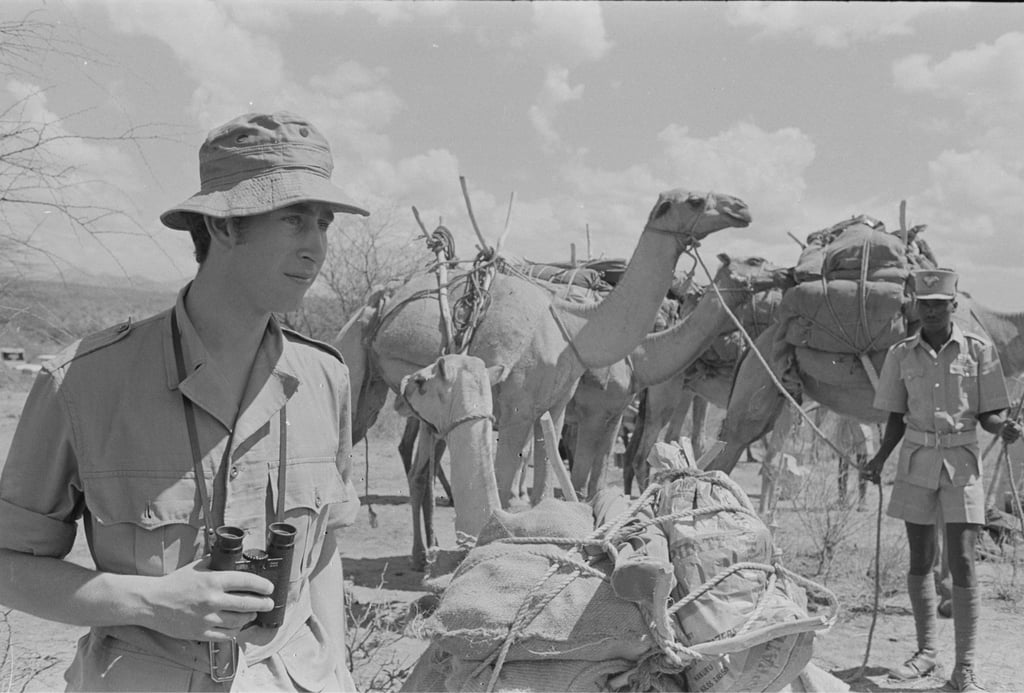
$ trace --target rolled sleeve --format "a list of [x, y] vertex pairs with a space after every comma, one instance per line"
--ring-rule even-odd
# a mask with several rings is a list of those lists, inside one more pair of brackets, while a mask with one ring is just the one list
[[873, 403], [875, 409], [892, 413], [906, 413], [908, 408], [908, 393], [900, 375], [899, 356], [895, 345], [887, 354], [879, 378]]
[[1003, 372], [999, 358], [994, 346], [990, 344], [980, 345], [977, 356], [978, 364], [978, 412], [988, 412], [1001, 410], [1010, 406]]
[[39, 374], [27, 399], [0, 478], [0, 547], [24, 553], [62, 558], [69, 553], [74, 543], [77, 525], [83, 503], [68, 409], [61, 400], [58, 384], [51, 373], [44, 371]]

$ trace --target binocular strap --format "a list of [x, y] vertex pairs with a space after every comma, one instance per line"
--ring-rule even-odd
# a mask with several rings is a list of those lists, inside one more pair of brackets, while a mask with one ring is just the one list
[[[213, 509], [202, 466], [202, 455], [199, 443], [193, 402], [182, 392], [182, 397], [193, 461], [194, 471], [204, 524], [203, 532], [205, 552], [210, 553], [215, 530], [218, 525], [214, 522]], [[279, 460], [276, 514], [275, 521], [283, 522], [287, 461], [287, 423], [286, 406], [282, 406], [279, 415]], [[171, 327], [174, 352], [179, 381], [183, 381], [186, 376], [180, 333], [176, 316], [176, 309], [171, 310]], [[236, 417], [225, 445], [220, 468], [225, 469], [229, 460], [238, 414], [236, 411]]]

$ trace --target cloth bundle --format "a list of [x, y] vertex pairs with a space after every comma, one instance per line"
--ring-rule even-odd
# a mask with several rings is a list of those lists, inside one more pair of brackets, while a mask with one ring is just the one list
[[[770, 532], [757, 516], [744, 492], [723, 473], [685, 470], [662, 477], [633, 506], [619, 494], [603, 507], [548, 499], [519, 514], [496, 510], [451, 580], [435, 613], [427, 621], [423, 631], [432, 640], [402, 690], [526, 691], [531, 690], [596, 691], [643, 690], [715, 691], [779, 691], [799, 678], [811, 656], [814, 631], [829, 626], [832, 620], [808, 616], [804, 590], [774, 563]], [[633, 577], [662, 574], [668, 579], [661, 590], [638, 589]], [[665, 444], [657, 444], [655, 454], [665, 457]], [[595, 533], [593, 516], [604, 529]]]
[[905, 294], [903, 285], [882, 281], [860, 281], [845, 279], [808, 282], [800, 284], [786, 292], [781, 302], [779, 318], [785, 329], [781, 336], [789, 344], [828, 352], [852, 354], [874, 351], [885, 351], [906, 335], [906, 321], [902, 310], [910, 300]]

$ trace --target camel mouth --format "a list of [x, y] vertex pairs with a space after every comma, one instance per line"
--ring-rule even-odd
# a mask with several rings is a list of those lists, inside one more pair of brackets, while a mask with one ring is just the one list
[[736, 228], [744, 228], [750, 225], [752, 221], [751, 213], [745, 208], [737, 210], [726, 207], [720, 211], [721, 213], [733, 220]]

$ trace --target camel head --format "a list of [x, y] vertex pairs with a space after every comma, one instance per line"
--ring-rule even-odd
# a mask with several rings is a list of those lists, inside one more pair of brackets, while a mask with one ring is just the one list
[[719, 253], [717, 257], [721, 264], [713, 279], [720, 289], [724, 287], [737, 288], [747, 291], [752, 295], [775, 288], [785, 288], [789, 286], [790, 277], [789, 268], [778, 267], [763, 258], [755, 256], [742, 256], [732, 257], [725, 253]]
[[678, 235], [685, 246], [691, 246], [712, 233], [727, 228], [745, 228], [751, 223], [751, 216], [747, 205], [741, 200], [735, 197], [714, 192], [696, 193], [680, 189], [674, 189], [660, 194], [657, 202], [650, 213], [645, 230], [659, 231]]
[[506, 379], [508, 368], [504, 366], [487, 367], [480, 358], [461, 355], [444, 355], [433, 364], [404, 377], [395, 404], [396, 411], [405, 416], [416, 416], [434, 428], [435, 432], [443, 436], [459, 423], [477, 419], [490, 419], [493, 415], [491, 387]]

